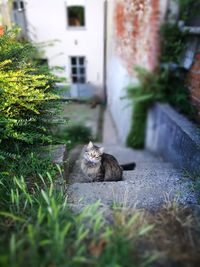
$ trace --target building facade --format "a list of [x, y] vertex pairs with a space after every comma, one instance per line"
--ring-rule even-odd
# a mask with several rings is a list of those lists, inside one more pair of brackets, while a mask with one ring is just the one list
[[[42, 47], [41, 59], [48, 61], [49, 67], [61, 67], [55, 70], [56, 74], [66, 78], [71, 89], [63, 94], [68, 97], [90, 97], [94, 95], [98, 95], [103, 98], [107, 96], [107, 104], [112, 116], [121, 142], [125, 143], [128, 134], [131, 126], [133, 111], [133, 105], [126, 97], [126, 89], [128, 85], [137, 83], [137, 79], [134, 66], [139, 66], [152, 71], [158, 66], [160, 49], [160, 36], [159, 31], [161, 25], [168, 15], [173, 24], [178, 21], [179, 9], [176, 2], [172, 0], [52, 0], [25, 0], [27, 1], [13, 0], [13, 18], [18, 25], [25, 29], [30, 40]], [[189, 71], [189, 88], [191, 92], [192, 100], [196, 104], [200, 112], [199, 73], [199, 15], [189, 22], [189, 32], [188, 41], [190, 43], [184, 57], [183, 67]], [[24, 24], [22, 17], [23, 13], [25, 21]]]
[[28, 34], [29, 38], [35, 43], [43, 46], [43, 53], [42, 58], [47, 59], [49, 67], [60, 67], [59, 71], [56, 69], [56, 74], [66, 78], [68, 83], [70, 84], [70, 91], [66, 93], [68, 95], [72, 97], [89, 97], [97, 94], [102, 96], [104, 92], [104, 0], [58, 0], [26, 0], [25, 7], [27, 20]]

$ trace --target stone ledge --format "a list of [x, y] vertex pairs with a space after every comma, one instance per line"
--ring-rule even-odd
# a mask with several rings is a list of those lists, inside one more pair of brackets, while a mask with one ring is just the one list
[[147, 122], [146, 141], [146, 148], [152, 152], [163, 157], [167, 161], [172, 162], [174, 166], [188, 171], [195, 175], [200, 174], [200, 131], [193, 123], [189, 121], [183, 116], [178, 113], [172, 108], [167, 104], [159, 104], [157, 103], [149, 110]]

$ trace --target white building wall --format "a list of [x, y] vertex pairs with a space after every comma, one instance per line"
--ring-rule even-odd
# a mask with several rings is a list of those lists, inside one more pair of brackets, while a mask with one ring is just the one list
[[110, 109], [117, 131], [119, 139], [122, 143], [125, 143], [128, 134], [130, 129], [131, 124], [132, 108], [128, 99], [123, 99], [126, 95], [126, 88], [131, 82], [133, 78], [129, 75], [122, 62], [120, 58], [116, 53], [115, 48], [115, 42], [114, 33], [115, 29], [114, 20], [114, 0], [108, 0], [107, 11], [108, 14], [107, 19], [107, 82], [106, 80], [107, 94], [108, 108]]
[[[65, 72], [61, 73], [69, 80], [70, 76], [69, 59], [70, 56], [86, 56], [86, 70], [87, 74], [86, 77], [88, 85], [93, 86], [102, 90], [103, 84], [103, 71], [104, 53], [103, 49], [104, 45], [104, 0], [61, 0], [26, 0], [26, 11], [29, 33], [30, 38], [36, 43], [53, 43], [53, 46], [45, 46], [45, 54], [51, 67], [58, 66], [63, 67]], [[66, 6], [72, 4], [83, 4], [85, 7], [85, 18], [86, 24], [84, 28], [68, 28], [67, 21]]]

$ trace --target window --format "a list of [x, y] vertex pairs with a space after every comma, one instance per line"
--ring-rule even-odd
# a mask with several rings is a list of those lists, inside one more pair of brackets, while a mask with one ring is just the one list
[[14, 10], [18, 10], [19, 11], [24, 10], [24, 2], [22, 1], [14, 1], [13, 4], [13, 8]]
[[82, 6], [70, 6], [68, 7], [67, 8], [67, 22], [69, 27], [81, 27], [85, 26], [85, 14], [84, 7]]
[[24, 10], [24, 2], [22, 1], [20, 1], [20, 9], [23, 10]]
[[70, 58], [71, 70], [71, 75], [72, 83], [82, 83], [82, 84], [86, 82], [86, 78], [85, 63], [85, 57], [72, 57]]
[[13, 3], [13, 9], [16, 10], [18, 9], [18, 4], [15, 0]]

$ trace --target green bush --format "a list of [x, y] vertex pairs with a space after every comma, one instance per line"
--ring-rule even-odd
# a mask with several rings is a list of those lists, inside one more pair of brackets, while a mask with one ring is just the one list
[[178, 26], [178, 25], [171, 24], [165, 23], [161, 28], [161, 32], [160, 30], [162, 41], [162, 50], [161, 57], [160, 59], [162, 63], [167, 63], [171, 62], [178, 64], [180, 63], [180, 59], [186, 46], [186, 39], [187, 33], [181, 32]]
[[134, 148], [139, 149], [144, 147], [145, 134], [146, 126], [146, 120], [148, 108], [156, 101], [162, 101], [164, 97], [164, 93], [163, 93], [162, 89], [166, 82], [165, 80], [165, 76], [164, 72], [161, 77], [159, 74], [152, 73], [140, 67], [136, 67], [135, 69], [137, 73], [138, 84], [134, 85], [130, 85], [127, 90], [127, 95], [128, 99], [131, 99], [133, 107], [132, 116], [131, 129], [128, 136], [126, 141], [127, 145]]
[[69, 150], [79, 144], [84, 144], [94, 139], [92, 133], [91, 128], [88, 127], [83, 125], [79, 125], [73, 124], [75, 125], [68, 126], [64, 128], [58, 129], [54, 135], [54, 142], [57, 143], [62, 143], [67, 145], [67, 147]]
[[33, 45], [27, 42], [21, 42], [17, 40], [17, 30], [12, 30], [6, 32], [0, 39], [0, 100], [1, 104], [0, 111], [0, 165], [5, 163], [3, 160], [10, 158], [15, 158], [19, 150], [24, 151], [28, 148], [50, 142], [52, 140], [49, 129], [55, 109], [51, 108], [56, 106], [54, 100], [58, 99], [54, 89], [55, 83], [58, 79], [48, 71], [36, 63], [35, 58], [37, 58], [37, 50]]
[[128, 87], [127, 94], [128, 98], [131, 99], [133, 105], [132, 124], [131, 129], [127, 138], [127, 145], [134, 148], [143, 148], [144, 146], [145, 135], [146, 127], [146, 119], [148, 110], [151, 105], [156, 102], [166, 102], [171, 104], [177, 111], [186, 115], [189, 119], [194, 120], [195, 116], [197, 112], [196, 108], [191, 104], [189, 91], [186, 86], [185, 82], [180, 73], [176, 73], [168, 69], [163, 69], [157, 72], [153, 73], [137, 66], [136, 70], [139, 83]]

